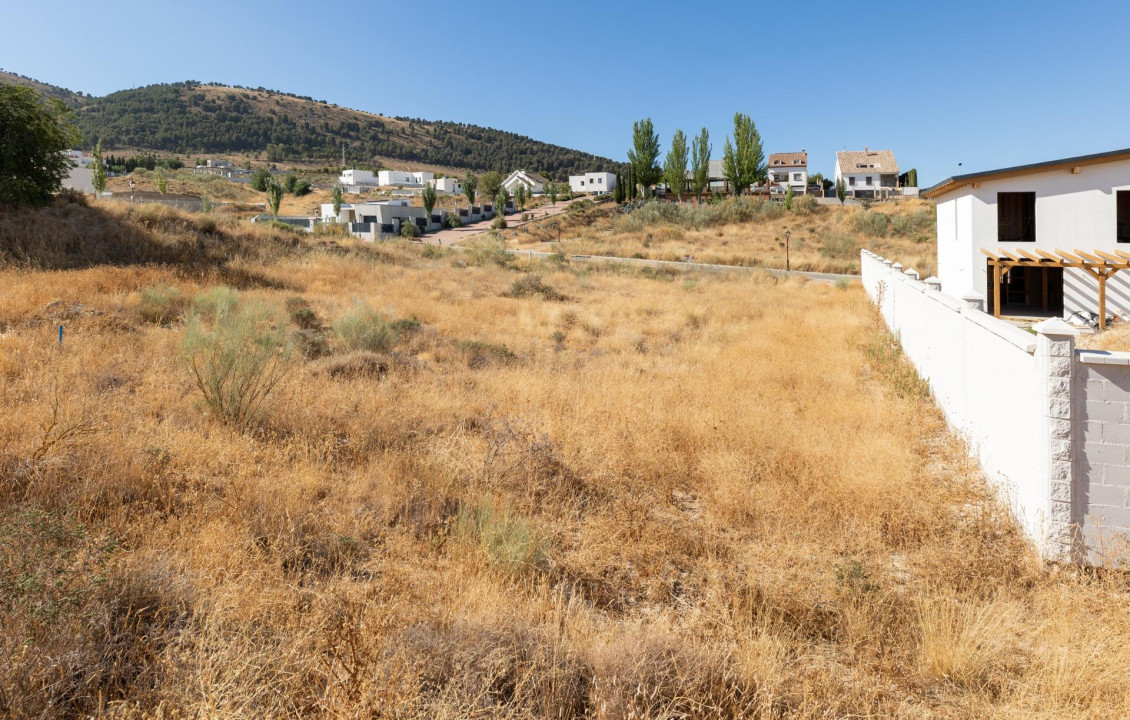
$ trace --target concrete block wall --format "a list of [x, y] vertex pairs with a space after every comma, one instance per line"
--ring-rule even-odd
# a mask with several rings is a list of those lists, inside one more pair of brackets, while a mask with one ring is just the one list
[[1130, 469], [1130, 353], [1077, 350], [1076, 355], [1073, 401], [1079, 449], [1073, 463], [1075, 503], [1073, 519], [1080, 530], [1079, 545], [1086, 561], [1096, 564], [1111, 565], [1130, 562]]
[[1117, 548], [1130, 533], [1130, 354], [1085, 352], [1074, 348], [1074, 330], [1058, 319], [1039, 324], [1036, 336], [982, 312], [983, 298], [970, 296], [959, 299], [946, 295], [936, 279], [919, 280], [916, 273], [864, 250], [861, 258], [863, 284], [909, 359], [929, 385], [949, 424], [965, 439], [987, 477], [1008, 504], [1023, 529], [1046, 557], [1106, 564], [1130, 561], [1130, 551]]

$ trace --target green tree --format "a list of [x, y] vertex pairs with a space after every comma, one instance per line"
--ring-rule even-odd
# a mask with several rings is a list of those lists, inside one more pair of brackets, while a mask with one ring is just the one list
[[836, 196], [842, 206], [845, 202], [846, 196], [846, 187], [842, 178], [840, 178], [835, 183], [835, 188]]
[[691, 188], [696, 196], [696, 201], [700, 203], [702, 194], [709, 185], [710, 179], [710, 173], [709, 166], [712, 147], [709, 141], [709, 133], [706, 127], [703, 127], [700, 132], [694, 139], [692, 145]]
[[271, 178], [270, 172], [263, 168], [259, 168], [253, 172], [250, 180], [250, 184], [253, 190], [260, 192], [265, 192], [268, 184]]
[[267, 204], [273, 216], [277, 219], [284, 191], [283, 186], [272, 177], [267, 184], [266, 193]]
[[494, 199], [496, 215], [496, 227], [499, 229], [505, 229], [507, 225], [505, 218], [505, 210], [509, 195], [508, 191], [503, 187], [499, 187]]
[[633, 147], [628, 152], [629, 163], [634, 171], [634, 183], [643, 189], [645, 196], [649, 188], [659, 182], [662, 172], [657, 163], [660, 151], [659, 140], [650, 117], [634, 123], [633, 128]]
[[478, 183], [478, 190], [480, 195], [485, 198], [495, 198], [502, 183], [503, 179], [499, 173], [494, 171], [488, 171], [479, 176]]
[[285, 191], [289, 193], [294, 194], [298, 179], [296, 175], [291, 174], [287, 175], [284, 181], [284, 185]]
[[784, 200], [784, 205], [786, 210], [790, 210], [792, 209], [794, 193], [791, 184], [789, 184], [786, 190], [786, 194]]
[[519, 211], [524, 211], [526, 203], [526, 189], [524, 184], [519, 183], [518, 188], [515, 193], [515, 201]]
[[615, 178], [615, 184], [613, 192], [614, 200], [617, 204], [623, 203], [625, 199], [622, 176], [620, 172], [617, 172]]
[[101, 196], [105, 192], [107, 181], [106, 172], [106, 168], [102, 158], [101, 140], [100, 139], [97, 143], [93, 152], [92, 175], [91, 182], [97, 196]]
[[61, 187], [63, 179], [68, 175], [71, 164], [64, 151], [79, 144], [79, 135], [71, 123], [71, 112], [57, 99], [41, 100], [35, 90], [27, 87], [11, 85], [0, 85], [0, 204], [45, 205]]
[[760, 136], [754, 123], [749, 116], [742, 113], [734, 113], [734, 133], [733, 144], [728, 136], [725, 142], [723, 164], [723, 174], [732, 187], [735, 196], [740, 195], [748, 187], [764, 179], [766, 170], [764, 153]]
[[664, 179], [670, 191], [680, 200], [687, 187], [687, 166], [688, 156], [686, 139], [682, 130], [678, 129], [673, 136], [671, 147], [666, 156], [664, 166]]
[[331, 199], [333, 207], [334, 219], [335, 223], [340, 215], [342, 203], [342, 189], [340, 185], [335, 185], [331, 192]]
[[474, 206], [477, 186], [477, 179], [474, 174], [468, 171], [463, 181], [462, 186], [464, 194], [468, 201], [470, 206]]
[[156, 184], [158, 191], [162, 196], [167, 194], [168, 188], [168, 183], [162, 167], [157, 167], [155, 172]]
[[546, 183], [545, 188], [545, 193], [550, 198], [552, 206], [555, 206], [558, 196], [558, 187], [556, 182], [551, 181]]
[[430, 224], [432, 213], [437, 201], [437, 196], [434, 183], [428, 183], [426, 184], [421, 193], [421, 198], [424, 209], [427, 223]]

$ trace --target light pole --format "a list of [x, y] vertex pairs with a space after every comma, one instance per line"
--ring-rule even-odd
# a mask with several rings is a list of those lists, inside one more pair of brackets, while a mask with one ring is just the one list
[[785, 233], [786, 239], [786, 271], [791, 271], [790, 262], [790, 242], [791, 230], [786, 229]]

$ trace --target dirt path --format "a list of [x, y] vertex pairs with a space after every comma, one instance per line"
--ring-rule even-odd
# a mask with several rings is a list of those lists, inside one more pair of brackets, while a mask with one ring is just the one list
[[[484, 220], [477, 223], [469, 224], [459, 228], [446, 229], [426, 236], [423, 240], [427, 243], [448, 246], [461, 243], [491, 230], [491, 220]], [[526, 223], [540, 220], [560, 214], [566, 210], [570, 204], [587, 198], [587, 196], [579, 196], [569, 201], [558, 201], [556, 205], [544, 206], [521, 213], [516, 213], [507, 217], [507, 224], [509, 229], [520, 227]], [[528, 215], [531, 219], [527, 221], [519, 220], [524, 215]]]

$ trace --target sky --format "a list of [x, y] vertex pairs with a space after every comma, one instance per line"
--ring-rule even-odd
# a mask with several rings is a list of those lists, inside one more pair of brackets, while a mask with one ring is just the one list
[[1125, 71], [1130, 2], [1011, 1], [846, 3], [842, 2], [619, 2], [615, 0], [480, 2], [348, 0], [326, 3], [292, 1], [99, 2], [0, 0], [0, 68], [94, 96], [153, 83], [193, 80], [281, 90], [371, 112], [484, 125], [624, 161], [634, 120], [652, 117], [664, 153], [676, 128], [691, 136], [708, 127], [717, 159], [738, 111], [755, 120], [767, 153], [808, 150], [811, 171], [831, 176], [837, 149], [892, 149], [902, 169], [917, 168], [923, 188], [954, 174], [1130, 147], [1130, 82]]

